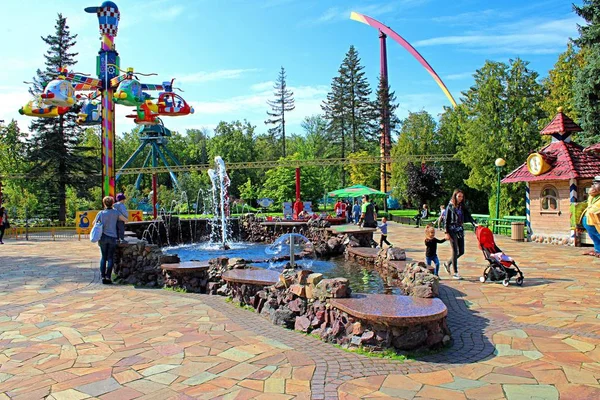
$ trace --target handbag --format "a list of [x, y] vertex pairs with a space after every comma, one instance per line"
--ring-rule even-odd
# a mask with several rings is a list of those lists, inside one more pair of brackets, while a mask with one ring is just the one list
[[4, 228], [7, 229], [9, 229], [11, 226], [8, 220], [5, 220], [4, 224]]
[[100, 217], [102, 213], [99, 213], [90, 232], [90, 241], [93, 243], [97, 243], [101, 239], [103, 231], [103, 225]]

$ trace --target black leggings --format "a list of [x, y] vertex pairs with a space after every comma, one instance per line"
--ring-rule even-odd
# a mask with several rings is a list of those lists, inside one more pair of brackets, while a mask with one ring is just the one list
[[379, 245], [381, 249], [383, 247], [383, 243], [385, 243], [389, 246], [391, 246], [391, 244], [387, 239], [387, 235], [383, 235], [382, 233], [380, 240]]
[[0, 227], [0, 242], [2, 242], [5, 231], [5, 226], [3, 225], [1, 226]]
[[452, 255], [448, 262], [448, 266], [452, 266], [454, 273], [458, 273], [458, 260], [464, 253], [464, 232], [457, 233], [452, 231], [450, 234], [450, 243], [452, 251]]

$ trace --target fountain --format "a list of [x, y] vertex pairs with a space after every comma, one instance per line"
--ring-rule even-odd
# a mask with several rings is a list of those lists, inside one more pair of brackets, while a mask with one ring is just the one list
[[[227, 219], [229, 216], [229, 199], [228, 190], [230, 183], [226, 170], [224, 160], [219, 156], [215, 156], [215, 169], [209, 169], [208, 172], [212, 185], [213, 205], [213, 232], [218, 223], [220, 223], [221, 231], [221, 243], [224, 249], [231, 247], [227, 244], [228, 240], [228, 232]], [[213, 239], [212, 234], [210, 239]]]
[[274, 259], [289, 258], [289, 262], [285, 267], [293, 269], [299, 267], [301, 268], [305, 265], [300, 265], [296, 263], [296, 256], [303, 259], [308, 257], [314, 260], [315, 256], [314, 247], [312, 243], [309, 239], [302, 235], [297, 233], [289, 233], [281, 236], [272, 244], [265, 249], [265, 253], [269, 255]]

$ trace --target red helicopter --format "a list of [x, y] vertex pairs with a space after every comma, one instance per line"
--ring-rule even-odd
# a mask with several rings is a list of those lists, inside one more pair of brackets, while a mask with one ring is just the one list
[[136, 110], [136, 114], [130, 115], [125, 116], [129, 118], [134, 118], [134, 123], [141, 125], [156, 125], [160, 123], [159, 115], [156, 111], [157, 107], [151, 100], [146, 100], [145, 102], [138, 106]]
[[163, 82], [163, 86], [166, 92], [160, 92], [157, 104], [158, 106], [158, 113], [163, 116], [182, 116], [195, 113], [193, 107], [189, 106], [183, 98], [173, 92], [173, 84], [174, 78], [169, 82]]

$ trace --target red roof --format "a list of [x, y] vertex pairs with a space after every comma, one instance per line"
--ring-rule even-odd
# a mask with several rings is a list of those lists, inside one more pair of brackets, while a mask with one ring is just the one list
[[584, 152], [588, 153], [586, 152], [600, 153], [600, 143], [592, 145], [584, 149]]
[[572, 142], [554, 141], [538, 152], [546, 156], [552, 161], [552, 169], [545, 173], [537, 176], [530, 173], [525, 163], [505, 177], [501, 183], [528, 182], [537, 181], [560, 180], [565, 180], [579, 178], [591, 178], [600, 175], [600, 156], [592, 152], [583, 152], [584, 147]]
[[566, 133], [582, 132], [582, 128], [566, 115], [562, 112], [562, 108], [559, 108], [559, 112], [549, 124], [541, 131], [541, 135], [548, 135], [559, 134], [563, 135]]

